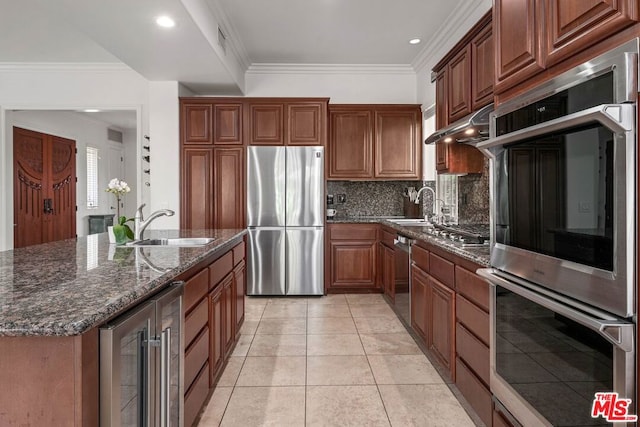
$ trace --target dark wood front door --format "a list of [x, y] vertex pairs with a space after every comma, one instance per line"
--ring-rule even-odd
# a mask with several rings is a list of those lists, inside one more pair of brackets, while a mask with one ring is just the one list
[[16, 248], [76, 237], [76, 188], [75, 141], [60, 137], [14, 127], [13, 136], [14, 164], [14, 247]]

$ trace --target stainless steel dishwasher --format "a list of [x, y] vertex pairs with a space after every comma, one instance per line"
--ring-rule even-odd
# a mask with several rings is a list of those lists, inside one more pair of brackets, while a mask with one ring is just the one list
[[[410, 272], [411, 260], [411, 248], [415, 240], [403, 235], [397, 234], [394, 243], [397, 249], [395, 260], [397, 273], [399, 268], [406, 268], [407, 276], [408, 280], [407, 281], [406, 287], [396, 283], [395, 290], [395, 309], [402, 317], [409, 327], [411, 324], [411, 276]], [[403, 263], [406, 267], [400, 267]]]

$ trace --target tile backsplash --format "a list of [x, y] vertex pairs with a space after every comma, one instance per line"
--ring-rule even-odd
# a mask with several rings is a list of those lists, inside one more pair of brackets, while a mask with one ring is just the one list
[[485, 224], [489, 224], [489, 211], [490, 207], [489, 200], [489, 164], [488, 159], [485, 159], [485, 166], [482, 174], [472, 174], [458, 177], [458, 224], [476, 224], [480, 223]]
[[[404, 203], [406, 198], [402, 196], [406, 187], [413, 187], [417, 190], [425, 184], [435, 189], [435, 181], [424, 182], [418, 181], [327, 181], [327, 194], [334, 196], [334, 203], [326, 206], [337, 210], [336, 217], [379, 216], [405, 216]], [[419, 213], [421, 217], [426, 208], [431, 213], [432, 196], [430, 192], [423, 192], [420, 197], [424, 200]], [[347, 197], [345, 203], [338, 203], [338, 194], [343, 194]]]

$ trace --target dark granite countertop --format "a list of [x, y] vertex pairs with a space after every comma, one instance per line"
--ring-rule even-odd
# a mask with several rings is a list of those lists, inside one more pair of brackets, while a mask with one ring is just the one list
[[489, 245], [467, 247], [463, 247], [460, 242], [455, 242], [437, 237], [427, 233], [426, 227], [418, 226], [405, 226], [399, 225], [384, 219], [381, 223], [398, 231], [403, 235], [414, 239], [418, 239], [439, 247], [462, 258], [472, 261], [484, 267], [490, 267], [490, 249]]
[[78, 335], [104, 322], [118, 313], [159, 290], [176, 277], [216, 251], [229, 249], [229, 243], [247, 232], [243, 229], [226, 229], [222, 230], [176, 230], [158, 231], [150, 230], [145, 233], [145, 238], [180, 237], [213, 237], [215, 241], [203, 247], [151, 247], [139, 248], [110, 245], [106, 233], [0, 252], [0, 336], [65, 336]]
[[404, 218], [396, 216], [358, 216], [354, 217], [336, 217], [331, 220], [327, 220], [327, 224], [342, 223], [381, 223], [394, 229], [402, 234], [412, 238], [421, 240], [439, 247], [447, 251], [485, 267], [490, 267], [490, 250], [488, 245], [477, 247], [462, 247], [462, 243], [454, 242], [436, 237], [427, 233], [425, 227], [413, 226], [402, 226], [388, 220], [395, 218]]

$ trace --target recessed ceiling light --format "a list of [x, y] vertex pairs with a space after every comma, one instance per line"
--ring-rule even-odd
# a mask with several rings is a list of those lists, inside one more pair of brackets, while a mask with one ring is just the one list
[[418, 44], [422, 41], [421, 40], [420, 38], [414, 38], [408, 41], [410, 42], [408, 43], [413, 44]]
[[175, 21], [171, 18], [168, 16], [164, 15], [159, 17], [156, 20], [157, 25], [158, 25], [165, 28], [171, 28], [175, 26]]
[[89, 113], [100, 112], [100, 110], [98, 109], [85, 109], [82, 111]]

